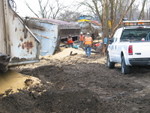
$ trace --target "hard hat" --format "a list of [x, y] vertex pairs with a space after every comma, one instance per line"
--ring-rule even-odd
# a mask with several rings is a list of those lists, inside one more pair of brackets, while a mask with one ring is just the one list
[[83, 34], [83, 32], [80, 32], [80, 34]]

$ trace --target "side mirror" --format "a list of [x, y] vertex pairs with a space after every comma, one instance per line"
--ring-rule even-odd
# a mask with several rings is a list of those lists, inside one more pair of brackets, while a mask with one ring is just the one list
[[114, 41], [114, 39], [112, 38], [110, 39], [109, 40], [109, 44], [112, 44]]

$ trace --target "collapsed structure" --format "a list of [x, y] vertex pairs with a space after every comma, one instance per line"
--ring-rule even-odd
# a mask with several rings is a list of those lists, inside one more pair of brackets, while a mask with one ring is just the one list
[[85, 15], [83, 15], [79, 17], [78, 22], [78, 23], [80, 27], [82, 32], [85, 33], [89, 32], [93, 37], [93, 38], [98, 36], [100, 33], [102, 29], [102, 25], [96, 20], [91, 16]]
[[77, 37], [79, 35], [80, 31], [80, 27], [75, 23], [67, 22], [59, 20], [53, 19], [37, 18], [33, 18], [27, 17], [25, 20], [25, 21], [27, 25], [31, 30], [37, 37], [40, 41], [41, 45], [41, 56], [50, 55], [54, 54], [54, 53], [58, 47], [60, 42], [60, 40], [66, 40], [69, 35], [71, 35], [73, 37]]

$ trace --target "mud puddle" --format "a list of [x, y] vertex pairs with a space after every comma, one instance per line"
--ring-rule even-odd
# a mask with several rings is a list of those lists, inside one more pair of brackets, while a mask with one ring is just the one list
[[30, 85], [34, 85], [41, 82], [40, 81], [40, 80], [34, 77], [33, 77], [26, 75], [21, 74], [14, 71], [9, 70], [8, 72], [4, 73], [0, 73], [0, 94], [10, 93], [8, 94], [19, 92], [20, 89], [23, 89], [29, 86]]

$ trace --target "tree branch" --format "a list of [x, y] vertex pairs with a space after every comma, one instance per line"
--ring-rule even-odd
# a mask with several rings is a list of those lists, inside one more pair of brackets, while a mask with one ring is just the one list
[[31, 12], [37, 17], [39, 18], [38, 14], [35, 13], [26, 1], [26, 5]]

